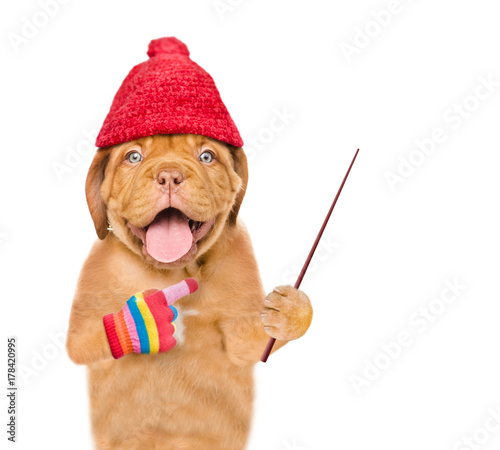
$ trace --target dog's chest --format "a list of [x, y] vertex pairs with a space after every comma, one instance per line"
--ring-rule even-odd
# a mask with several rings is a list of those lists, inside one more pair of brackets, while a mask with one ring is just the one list
[[176, 329], [174, 335], [178, 346], [183, 345], [187, 332], [187, 327], [186, 323], [189, 322], [189, 318], [195, 316], [199, 314], [198, 310], [191, 308], [187, 307], [183, 308], [179, 306], [174, 305], [178, 311], [178, 315], [174, 323]]

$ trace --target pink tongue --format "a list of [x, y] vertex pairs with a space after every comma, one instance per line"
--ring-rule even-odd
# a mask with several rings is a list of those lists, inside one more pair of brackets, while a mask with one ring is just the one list
[[169, 208], [158, 216], [150, 225], [146, 233], [146, 248], [148, 253], [157, 261], [166, 263], [176, 261], [186, 254], [191, 249], [193, 242], [193, 238], [187, 218], [184, 214], [177, 210]]

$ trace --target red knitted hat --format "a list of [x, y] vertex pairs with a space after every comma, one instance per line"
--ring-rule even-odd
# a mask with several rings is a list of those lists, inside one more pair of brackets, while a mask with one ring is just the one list
[[194, 134], [207, 136], [238, 147], [244, 145], [241, 137], [223, 102], [211, 76], [189, 58], [189, 51], [185, 44], [174, 37], [151, 40], [148, 51], [149, 60], [134, 67], [122, 83], [114, 99], [110, 110], [104, 122], [96, 141], [96, 147], [108, 147], [143, 137], [159, 134]]

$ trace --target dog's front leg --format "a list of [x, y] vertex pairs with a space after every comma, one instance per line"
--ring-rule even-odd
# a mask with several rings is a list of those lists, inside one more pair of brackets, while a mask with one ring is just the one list
[[237, 365], [250, 365], [259, 361], [270, 336], [277, 339], [273, 348], [273, 352], [285, 345], [289, 341], [299, 338], [307, 331], [312, 319], [312, 306], [306, 294], [290, 286], [281, 286], [276, 288], [264, 299], [253, 307], [253, 311], [237, 317], [226, 317], [221, 323], [224, 339], [224, 346], [230, 360]]
[[[223, 333], [223, 343], [228, 356], [232, 363], [239, 366], [246, 366], [251, 365], [259, 361], [262, 353], [269, 339], [269, 335], [265, 332], [260, 315], [260, 311], [256, 311], [251, 314], [238, 318], [234, 317], [225, 319], [221, 324], [221, 328]], [[273, 352], [285, 345], [288, 342], [281, 340], [276, 342]]]
[[70, 319], [66, 345], [68, 354], [72, 361], [78, 364], [88, 364], [107, 359], [113, 359], [103, 324], [101, 312], [91, 307], [97, 297], [90, 294], [77, 291], [73, 304]]
[[103, 317], [118, 310], [128, 298], [127, 294], [135, 289], [127, 284], [127, 277], [121, 276], [122, 272], [127, 275], [124, 266], [119, 264], [123, 257], [111, 260], [109, 255], [113, 255], [109, 246], [108, 240], [96, 242], [85, 262], [81, 271], [72, 306], [66, 344], [67, 352], [72, 361], [78, 364], [88, 364], [107, 359], [113, 359], [103, 322]]

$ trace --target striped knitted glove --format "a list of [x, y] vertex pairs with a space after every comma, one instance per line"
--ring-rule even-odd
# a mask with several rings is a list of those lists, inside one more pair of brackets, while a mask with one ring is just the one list
[[106, 315], [102, 318], [113, 358], [117, 359], [129, 353], [148, 353], [152, 354], [164, 352], [172, 349], [176, 344], [176, 340], [173, 335], [176, 329], [173, 323], [177, 316], [177, 309], [171, 305], [180, 298], [197, 290], [198, 286], [196, 280], [189, 278], [163, 290], [151, 290], [140, 292], [131, 297], [119, 312]]

